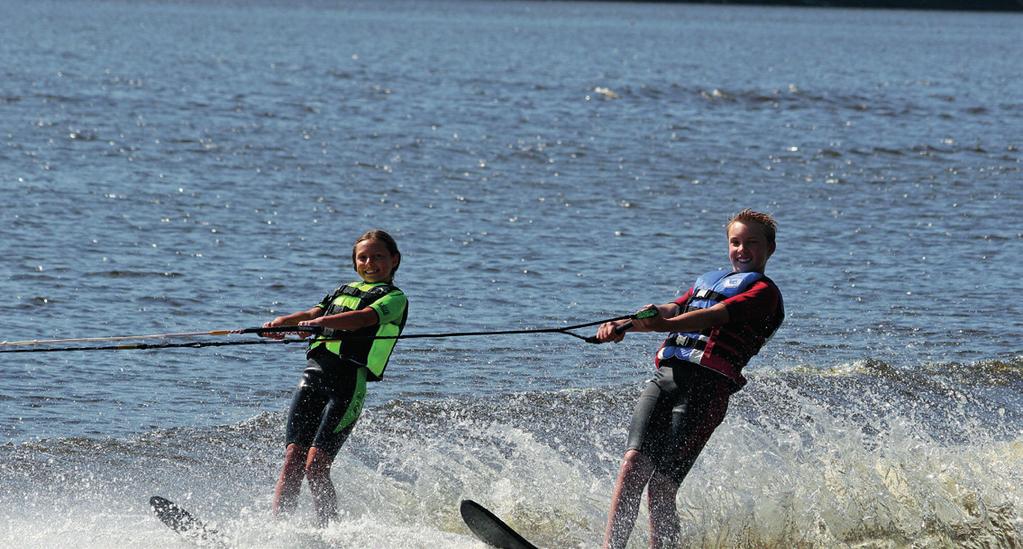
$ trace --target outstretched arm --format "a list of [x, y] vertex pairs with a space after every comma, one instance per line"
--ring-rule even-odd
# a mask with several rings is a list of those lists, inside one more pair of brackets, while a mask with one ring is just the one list
[[[264, 328], [299, 325], [303, 322], [317, 317], [323, 314], [323, 309], [319, 307], [314, 307], [304, 311], [300, 311], [287, 315], [279, 316], [263, 324]], [[270, 333], [263, 333], [262, 336], [274, 339], [280, 339], [284, 338], [286, 334], [281, 332], [274, 332]], [[309, 335], [307, 332], [300, 332], [297, 334], [304, 338]]]
[[[604, 323], [599, 326], [596, 335], [597, 340], [601, 342], [618, 342], [623, 339], [627, 330], [644, 331], [651, 331], [645, 324], [651, 320], [658, 319], [665, 316], [673, 316], [678, 314], [679, 306], [673, 302], [660, 305], [647, 304], [643, 309], [652, 307], [657, 309], [658, 315], [654, 318], [643, 320], [634, 319], [632, 320], [622, 320]], [[627, 325], [631, 326], [628, 328], [623, 328]]]
[[678, 315], [677, 308], [673, 316], [664, 315], [647, 319], [638, 319], [633, 321], [635, 330], [666, 332], [698, 332], [709, 328], [726, 324], [730, 319], [727, 307], [724, 303], [719, 303], [711, 307], [697, 310]]

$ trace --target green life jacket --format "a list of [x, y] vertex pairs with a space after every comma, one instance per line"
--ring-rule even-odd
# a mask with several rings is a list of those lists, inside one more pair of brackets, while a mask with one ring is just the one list
[[[321, 346], [328, 351], [336, 355], [343, 361], [358, 367], [367, 367], [369, 381], [380, 381], [397, 340], [392, 338], [402, 332], [408, 313], [406, 305], [399, 322], [386, 322], [353, 331], [326, 329], [310, 343], [309, 352]], [[361, 310], [395, 291], [400, 292], [400, 288], [388, 283], [369, 283], [360, 281], [342, 285], [322, 302], [326, 304], [323, 316], [335, 315], [343, 312]], [[375, 339], [380, 336], [391, 337], [391, 339]]]

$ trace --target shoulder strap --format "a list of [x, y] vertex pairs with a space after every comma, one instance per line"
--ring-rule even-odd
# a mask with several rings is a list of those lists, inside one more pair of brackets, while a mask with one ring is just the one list
[[329, 297], [328, 303], [330, 303], [340, 296], [345, 295], [358, 298], [360, 302], [358, 309], [362, 309], [386, 295], [392, 291], [398, 288], [393, 285], [388, 283], [365, 290], [362, 290], [350, 284], [344, 284], [338, 287]]
[[693, 293], [682, 310], [688, 312], [697, 309], [707, 308], [745, 290], [750, 285], [764, 276], [760, 273], [742, 273], [721, 270], [710, 272], [700, 276], [693, 287]]

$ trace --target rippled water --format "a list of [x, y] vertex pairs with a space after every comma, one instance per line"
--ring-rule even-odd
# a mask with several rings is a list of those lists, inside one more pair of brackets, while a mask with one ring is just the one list
[[[352, 274], [347, 263], [352, 239], [370, 227], [395, 233], [404, 256], [397, 282], [411, 297], [410, 333], [551, 327], [597, 320], [670, 299], [699, 274], [725, 263], [724, 221], [743, 206], [770, 211], [779, 221], [779, 247], [768, 268], [786, 296], [787, 322], [748, 370], [750, 381], [681, 494], [689, 538], [704, 545], [905, 543], [946, 544], [1020, 543], [1020, 448], [1020, 281], [1021, 101], [1019, 15], [596, 3], [462, 2], [242, 3], [0, 2], [5, 21], [0, 89], [0, 227], [6, 340], [198, 331], [249, 326], [310, 305]], [[348, 494], [349, 521], [324, 533], [303, 530], [309, 543], [472, 546], [454, 511], [459, 496], [480, 499], [547, 546], [593, 546], [599, 538], [627, 420], [657, 340], [644, 335], [602, 348], [556, 334], [403, 341], [383, 382], [370, 388], [367, 416], [340, 457], [334, 479]], [[283, 433], [283, 413], [303, 362], [299, 348], [284, 347], [0, 355], [0, 473], [7, 545], [60, 546], [63, 533], [85, 529], [99, 547], [138, 543], [140, 535], [168, 535], [145, 513], [145, 495], [158, 492], [225, 521], [243, 546], [274, 546], [303, 526], [263, 526]], [[86, 522], [67, 513], [80, 507], [98, 518]], [[402, 525], [395, 539], [381, 524]]]

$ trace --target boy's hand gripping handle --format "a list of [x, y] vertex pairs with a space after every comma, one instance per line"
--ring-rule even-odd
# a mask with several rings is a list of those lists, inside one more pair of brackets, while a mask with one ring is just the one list
[[[651, 306], [644, 308], [632, 315], [632, 319], [642, 319], [651, 318], [657, 316], [659, 312], [656, 306], [651, 305]], [[632, 328], [633, 324], [630, 320], [614, 328], [614, 334], [620, 334]], [[585, 340], [590, 343], [602, 343], [592, 336]]]
[[[643, 319], [655, 317], [659, 314], [656, 306], [649, 306], [639, 311], [632, 316], [633, 319]], [[632, 328], [633, 324], [630, 320], [615, 328], [614, 331], [615, 334], [620, 334]]]

